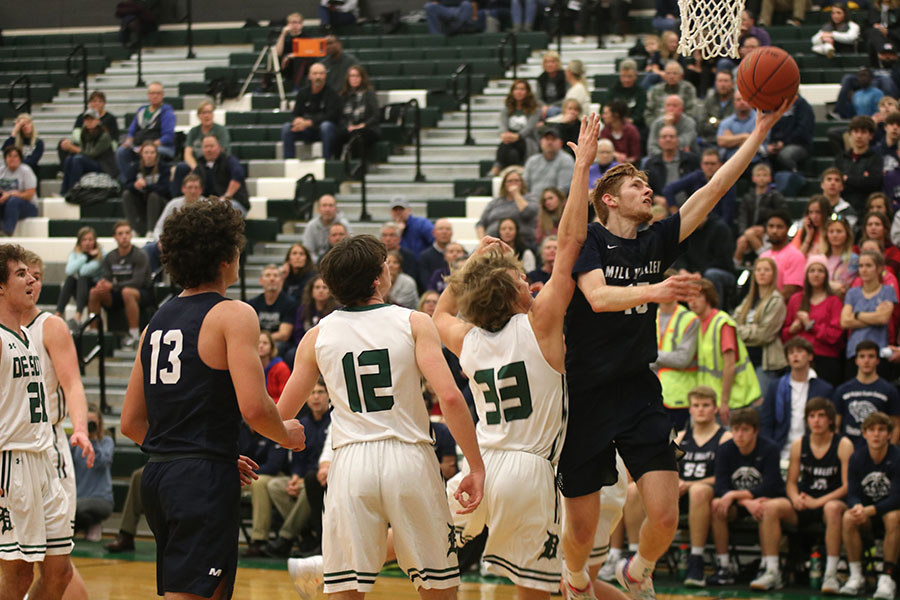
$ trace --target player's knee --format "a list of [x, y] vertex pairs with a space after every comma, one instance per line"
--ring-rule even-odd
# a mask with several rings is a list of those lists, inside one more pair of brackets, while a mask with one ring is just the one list
[[823, 510], [826, 521], [838, 521], [840, 520], [845, 509], [843, 502], [833, 500], [826, 503]]
[[887, 531], [891, 531], [900, 528], [900, 510], [895, 510], [884, 514], [883, 519], [884, 524]]
[[42, 577], [45, 581], [45, 583], [58, 590], [63, 590], [68, 586], [73, 574], [73, 569], [72, 564], [67, 555], [63, 560], [45, 560], [42, 567]]
[[664, 504], [660, 503], [652, 507], [647, 507], [647, 517], [650, 525], [660, 531], [676, 531], [678, 523], [678, 505], [675, 503]]
[[690, 487], [689, 492], [689, 496], [691, 507], [698, 503], [703, 504], [708, 504], [712, 501], [713, 495], [713, 490], [711, 486], [700, 484], [695, 484]]

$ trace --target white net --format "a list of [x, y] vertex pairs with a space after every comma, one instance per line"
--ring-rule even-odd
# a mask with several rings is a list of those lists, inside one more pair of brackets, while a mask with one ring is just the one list
[[740, 33], [741, 14], [744, 8], [744, 0], [678, 0], [681, 17], [681, 33], [678, 50], [682, 55], [691, 56], [695, 51], [699, 50], [704, 60], [722, 56], [738, 58], [738, 40]]

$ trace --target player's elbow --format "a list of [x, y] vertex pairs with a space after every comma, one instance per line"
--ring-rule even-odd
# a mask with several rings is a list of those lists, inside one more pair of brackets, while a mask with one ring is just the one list
[[468, 408], [464, 397], [458, 388], [454, 387], [438, 392], [438, 398], [442, 413], [450, 413], [463, 410], [468, 411]]

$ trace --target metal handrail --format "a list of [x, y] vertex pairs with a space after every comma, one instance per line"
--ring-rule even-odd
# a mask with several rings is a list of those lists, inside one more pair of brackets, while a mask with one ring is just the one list
[[246, 302], [247, 299], [246, 273], [247, 249], [246, 248], [241, 253], [239, 259], [239, 278], [240, 296], [241, 300]]
[[[510, 32], [502, 39], [498, 47], [498, 55], [500, 67], [505, 71], [511, 68], [513, 79], [517, 79], [517, 65], [518, 61], [517, 42], [517, 38], [515, 32]], [[511, 45], [512, 57], [508, 60], [506, 59], [505, 50], [507, 45]]]
[[[452, 92], [452, 96], [456, 102], [465, 102], [466, 110], [466, 132], [465, 145], [474, 145], [475, 141], [471, 132], [471, 93], [472, 89], [471, 80], [471, 76], [472, 68], [470, 63], [464, 63], [459, 66], [451, 76]], [[465, 88], [464, 92], [461, 96], [458, 89], [459, 80], [462, 75], [465, 75]]]
[[354, 147], [359, 146], [361, 158], [361, 163], [358, 171], [360, 180], [361, 190], [361, 213], [359, 219], [362, 222], [368, 222], [372, 221], [372, 217], [367, 210], [367, 186], [366, 182], [367, 164], [365, 141], [361, 131], [358, 130], [351, 133], [347, 146], [344, 153], [344, 170], [346, 174], [350, 173], [350, 165]]
[[139, 31], [138, 35], [137, 52], [137, 78], [136, 82], [135, 87], [146, 87], [146, 84], [142, 76], [142, 56], [143, 40], [143, 36]]
[[557, 53], [561, 55], [562, 50], [563, 25], [564, 19], [563, 14], [565, 9], [566, 1], [564, 0], [555, 0], [554, 5], [554, 9], [556, 13], [556, 26], [557, 48]]
[[421, 170], [421, 137], [420, 133], [421, 127], [421, 111], [419, 103], [416, 98], [412, 98], [402, 107], [402, 120], [405, 124], [405, 118], [407, 111], [414, 108], [413, 124], [413, 128], [415, 139], [415, 146], [416, 168], [415, 174], [413, 180], [416, 182], [424, 182], [426, 178]]
[[192, 0], [186, 0], [186, 15], [182, 20], [187, 22], [187, 39], [188, 49], [186, 59], [195, 59], [196, 56], [193, 50], [192, 21]]
[[[309, 221], [312, 217], [312, 210], [317, 200], [317, 195], [318, 181], [313, 173], [309, 173], [296, 180], [295, 187], [295, 191], [293, 201], [294, 210], [298, 218], [302, 220]], [[312, 196], [301, 201], [301, 194], [300, 192], [302, 184], [308, 181], [311, 182], [313, 191]]]
[[[83, 109], [85, 112], [88, 108], [88, 88], [87, 79], [88, 73], [87, 52], [86, 47], [82, 44], [77, 44], [70, 52], [66, 59], [66, 74], [73, 79], [78, 80], [82, 88], [83, 94]], [[72, 65], [72, 61], [80, 51], [81, 57], [81, 67], [77, 72], [73, 72]]]
[[[86, 366], [96, 358], [98, 362], [100, 397], [100, 410], [105, 414], [110, 414], [111, 410], [107, 402], [106, 391], [105, 364], [106, 351], [103, 319], [101, 313], [92, 313], [85, 323], [81, 324], [75, 334], [75, 343], [77, 351], [80, 372], [82, 376], [86, 373]], [[97, 326], [98, 343], [84, 356], [82, 342], [85, 330], [95, 322]]]
[[[30, 75], [24, 74], [15, 79], [10, 83], [8, 99], [9, 104], [15, 113], [31, 113], [32, 104]], [[15, 104], [15, 91], [20, 82], [24, 84], [25, 98], [19, 105]]]

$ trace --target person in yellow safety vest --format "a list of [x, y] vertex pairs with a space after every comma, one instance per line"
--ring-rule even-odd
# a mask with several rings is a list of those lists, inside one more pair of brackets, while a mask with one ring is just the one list
[[718, 310], [718, 295], [711, 281], [703, 279], [699, 281], [700, 293], [689, 299], [689, 307], [696, 313], [700, 320], [700, 329], [697, 352], [698, 372], [698, 385], [708, 385], [716, 391], [720, 399], [719, 408], [720, 421], [724, 425], [728, 425], [730, 410], [745, 407], [758, 402], [761, 398], [760, 387], [746, 348], [736, 331], [736, 324], [726, 312]]
[[[697, 383], [697, 367], [696, 354], [700, 321], [696, 314], [674, 301], [667, 303], [660, 303], [657, 314], [658, 358], [650, 366], [658, 375], [662, 389], [664, 406], [676, 431], [683, 431], [689, 417], [689, 392]], [[670, 276], [678, 272], [670, 270], [666, 275]]]

